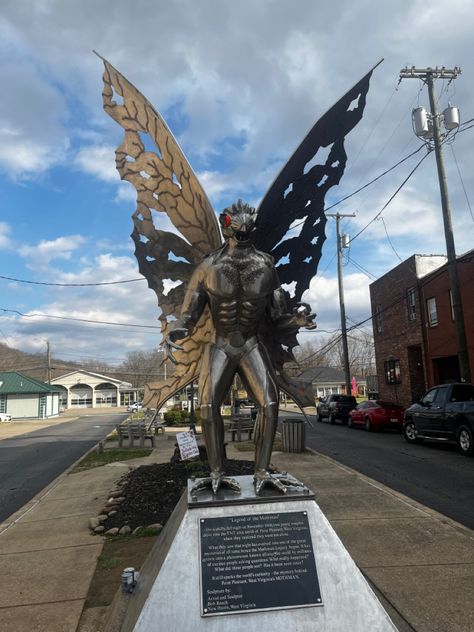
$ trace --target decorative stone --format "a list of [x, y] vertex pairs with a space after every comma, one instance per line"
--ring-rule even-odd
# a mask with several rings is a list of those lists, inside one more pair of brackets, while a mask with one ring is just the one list
[[119, 528], [117, 527], [115, 527], [105, 531], [104, 535], [109, 536], [116, 536], [119, 532]]
[[125, 497], [121, 496], [122, 497], [113, 498], [115, 497], [110, 497], [108, 501], [107, 500], [107, 505], [110, 506], [118, 505], [119, 504], [125, 500]]
[[99, 534], [104, 532], [105, 531], [105, 527], [103, 525], [99, 525], [101, 526], [97, 526], [94, 530], [94, 533]]
[[97, 519], [100, 524], [101, 523], [105, 521], [108, 517], [108, 515], [106, 514], [101, 514], [97, 516]]
[[108, 516], [111, 516], [117, 513], [117, 510], [111, 510], [108, 512]]
[[122, 535], [128, 535], [131, 533], [131, 529], [130, 526], [126, 525], [124, 525], [121, 529], [120, 527], [119, 534]]
[[143, 526], [139, 526], [137, 527], [132, 531], [132, 535], [137, 535], [143, 528]]
[[93, 530], [97, 527], [99, 526], [99, 519], [96, 517], [91, 517], [89, 521], [89, 528]]
[[153, 523], [155, 524], [148, 525], [146, 529], [151, 530], [157, 534], [158, 534], [162, 531], [163, 527], [164, 526], [159, 523]]

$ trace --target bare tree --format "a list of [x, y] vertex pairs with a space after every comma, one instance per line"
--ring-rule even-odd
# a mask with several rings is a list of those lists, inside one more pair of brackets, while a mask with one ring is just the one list
[[126, 359], [119, 368], [114, 371], [116, 375], [120, 375], [121, 379], [130, 382], [135, 387], [143, 387], [148, 381], [159, 381], [172, 374], [172, 369], [169, 362], [166, 368], [163, 364], [164, 357], [161, 349], [149, 352], [137, 351], [128, 353]]
[[[349, 363], [351, 374], [364, 376], [374, 372], [375, 362], [374, 343], [372, 333], [368, 330], [359, 330], [348, 335], [348, 341]], [[328, 349], [327, 354], [328, 363], [330, 366], [343, 367], [343, 353], [342, 342], [337, 335], [333, 337], [334, 344]]]

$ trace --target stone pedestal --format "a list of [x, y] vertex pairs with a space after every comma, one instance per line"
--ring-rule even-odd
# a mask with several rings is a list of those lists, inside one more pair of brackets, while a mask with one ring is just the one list
[[[236, 477], [242, 487], [242, 495], [227, 491], [218, 494], [216, 499], [206, 492], [183, 497], [142, 569], [136, 591], [130, 597], [121, 627], [122, 632], [181, 631], [234, 632], [283, 632], [296, 631], [341, 632], [395, 631], [395, 627], [318, 506], [309, 490], [290, 491], [285, 497], [268, 490], [263, 497], [255, 497], [251, 477]], [[232, 562], [219, 562], [219, 557], [209, 558], [209, 545], [213, 537], [207, 526], [215, 529], [215, 551], [223, 550], [225, 542], [233, 542]], [[242, 528], [243, 560], [236, 560], [235, 552], [240, 550], [236, 526], [255, 523], [255, 530]], [[288, 540], [287, 535], [291, 519], [299, 526]], [[267, 553], [280, 536], [278, 555]], [[267, 522], [275, 536], [264, 535]], [[316, 571], [308, 552], [312, 546]], [[248, 599], [253, 593], [248, 581], [255, 587], [255, 599]], [[289, 550], [282, 554], [285, 541]], [[226, 533], [221, 525], [230, 525]], [[306, 570], [298, 573], [298, 564]], [[240, 598], [244, 583], [245, 597]], [[292, 551], [296, 551], [295, 559], [291, 561]]]

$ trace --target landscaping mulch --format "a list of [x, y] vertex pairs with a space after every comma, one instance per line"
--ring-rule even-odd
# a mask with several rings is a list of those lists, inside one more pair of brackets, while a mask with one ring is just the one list
[[[162, 464], [142, 465], [128, 472], [119, 482], [118, 489], [123, 500], [112, 508], [116, 511], [102, 523], [106, 531], [114, 527], [120, 528], [127, 524], [133, 530], [138, 527], [144, 527], [158, 523], [164, 526], [169, 518], [180, 497], [187, 485], [187, 479], [193, 476], [197, 478], [209, 476], [209, 468], [204, 452], [201, 448], [201, 456], [195, 460], [183, 462], [179, 457], [179, 451], [175, 454], [169, 463]], [[229, 459], [225, 461], [224, 469], [227, 475], [233, 476], [254, 474], [254, 461]]]

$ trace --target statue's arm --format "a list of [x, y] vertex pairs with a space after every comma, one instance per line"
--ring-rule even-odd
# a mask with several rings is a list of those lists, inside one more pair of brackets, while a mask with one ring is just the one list
[[205, 269], [203, 265], [199, 265], [195, 270], [188, 284], [179, 318], [175, 321], [163, 342], [164, 349], [167, 356], [174, 364], [176, 361], [172, 354], [173, 350], [180, 350], [183, 348], [175, 342], [191, 334], [193, 329], [199, 320], [207, 303], [207, 294], [204, 287], [204, 281]]
[[289, 313], [287, 307], [284, 292], [279, 284], [275, 271], [275, 276], [277, 284], [270, 297], [269, 308], [269, 315], [278, 333], [297, 333], [299, 329], [303, 327], [307, 329], [315, 329], [317, 326], [314, 320], [316, 314], [312, 313], [310, 305], [306, 303], [300, 303], [294, 308], [293, 313]]

